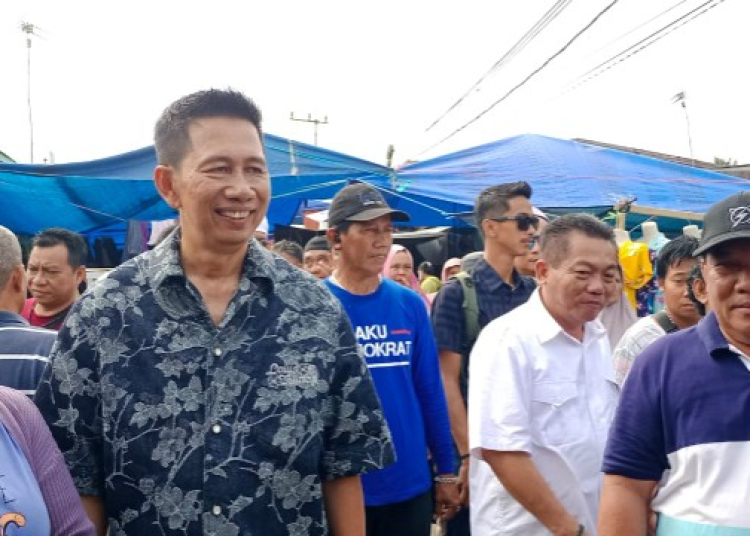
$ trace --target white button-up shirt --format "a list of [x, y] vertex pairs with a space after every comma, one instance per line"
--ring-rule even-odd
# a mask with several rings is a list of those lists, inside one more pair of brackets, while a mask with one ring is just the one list
[[508, 493], [482, 457], [482, 450], [527, 452], [553, 492], [570, 514], [585, 526], [588, 534], [596, 534], [596, 524], [602, 479], [600, 471], [607, 433], [614, 414], [618, 393], [606, 330], [597, 320], [586, 324], [583, 342], [566, 334], [546, 309], [537, 290], [527, 303], [490, 323], [482, 332], [472, 352], [470, 361], [469, 414], [471, 525], [473, 536], [518, 535], [529, 536], [548, 535], [549, 531]]

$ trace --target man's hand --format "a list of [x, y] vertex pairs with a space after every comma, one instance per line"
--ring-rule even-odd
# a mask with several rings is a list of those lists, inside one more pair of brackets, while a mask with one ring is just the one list
[[[437, 482], [435, 488], [436, 499], [435, 502], [435, 516], [440, 520], [448, 520], [453, 518], [461, 508], [457, 480], [454, 475], [440, 475], [439, 478], [445, 478], [446, 482]], [[450, 481], [447, 479], [453, 479]]]
[[[566, 510], [564, 506], [554, 494], [548, 483], [538, 470], [531, 457], [528, 453], [520, 451], [497, 451], [482, 449], [483, 458], [488, 463], [499, 480], [514, 499], [533, 515], [555, 536], [576, 536], [579, 529], [579, 522]], [[623, 532], [618, 534], [626, 534], [630, 533]]]
[[457, 482], [460, 504], [463, 507], [469, 507], [469, 482], [468, 478], [469, 474], [469, 459], [461, 461], [458, 477], [458, 482]]

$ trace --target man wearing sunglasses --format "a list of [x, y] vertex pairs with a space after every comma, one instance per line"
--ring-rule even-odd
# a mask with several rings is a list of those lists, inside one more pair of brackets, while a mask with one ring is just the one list
[[[526, 302], [533, 292], [536, 283], [530, 278], [521, 276], [514, 267], [514, 261], [528, 252], [530, 242], [536, 231], [539, 220], [534, 214], [530, 199], [533, 191], [526, 181], [492, 186], [482, 191], [475, 202], [474, 217], [484, 240], [484, 252], [470, 273], [476, 291], [479, 314], [478, 323], [480, 328]], [[468, 506], [468, 439], [466, 402], [468, 383], [468, 357], [474, 342], [468, 331], [464, 310], [464, 290], [459, 280], [450, 280], [441, 289], [435, 300], [432, 311], [432, 321], [439, 352], [440, 363], [455, 445], [460, 458], [459, 485], [463, 505]], [[448, 523], [446, 536], [460, 536], [470, 534], [468, 509], [464, 507], [456, 518]]]

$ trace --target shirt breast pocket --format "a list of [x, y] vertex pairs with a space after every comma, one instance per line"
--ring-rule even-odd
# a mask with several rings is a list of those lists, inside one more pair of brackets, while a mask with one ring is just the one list
[[532, 396], [532, 437], [539, 437], [544, 445], [561, 445], [573, 442], [580, 438], [580, 423], [578, 391], [576, 381], [541, 381], [534, 384]]

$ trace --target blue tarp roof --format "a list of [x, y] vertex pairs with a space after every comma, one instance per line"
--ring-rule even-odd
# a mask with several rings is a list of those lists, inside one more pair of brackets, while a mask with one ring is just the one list
[[[175, 214], [161, 199], [153, 184], [152, 176], [156, 161], [154, 147], [148, 147], [131, 152], [89, 162], [50, 165], [0, 164], [0, 223], [18, 233], [32, 234], [50, 226], [60, 226], [83, 233], [129, 219], [152, 220], [172, 218]], [[265, 134], [264, 141], [272, 184], [273, 198], [268, 219], [273, 223], [290, 223], [298, 211], [300, 202], [305, 198], [318, 199], [330, 198], [350, 179], [360, 179], [389, 174], [389, 169], [367, 161], [272, 135]]]
[[[410, 224], [418, 226], [467, 225], [454, 214], [470, 212], [479, 192], [490, 185], [521, 180], [527, 180], [534, 189], [533, 204], [554, 212], [574, 210], [605, 211], [622, 199], [635, 197], [637, 206], [702, 213], [713, 203], [737, 191], [748, 189], [748, 182], [743, 179], [607, 148], [537, 135], [517, 136], [407, 166], [397, 171], [350, 156], [266, 134], [264, 139], [272, 180], [273, 197], [269, 211], [270, 224], [291, 224], [304, 200], [330, 199], [349, 180], [363, 180], [379, 188], [392, 206], [407, 211], [412, 217]], [[49, 226], [61, 226], [83, 232], [130, 219], [153, 220], [173, 217], [173, 212], [159, 197], [152, 183], [152, 173], [156, 160], [153, 148], [149, 147], [132, 152], [86, 163], [55, 165], [0, 164], [0, 223], [19, 233], [34, 233]]]
[[631, 197], [637, 198], [636, 205], [670, 210], [703, 213], [715, 202], [740, 190], [748, 189], [749, 183], [744, 179], [613, 149], [536, 135], [520, 135], [407, 166], [398, 172], [399, 179], [406, 185], [405, 195], [433, 198], [448, 205], [460, 205], [470, 211], [479, 192], [489, 185], [522, 180], [529, 182], [533, 189], [533, 203], [543, 209], [584, 209], [612, 206], [618, 201]]

